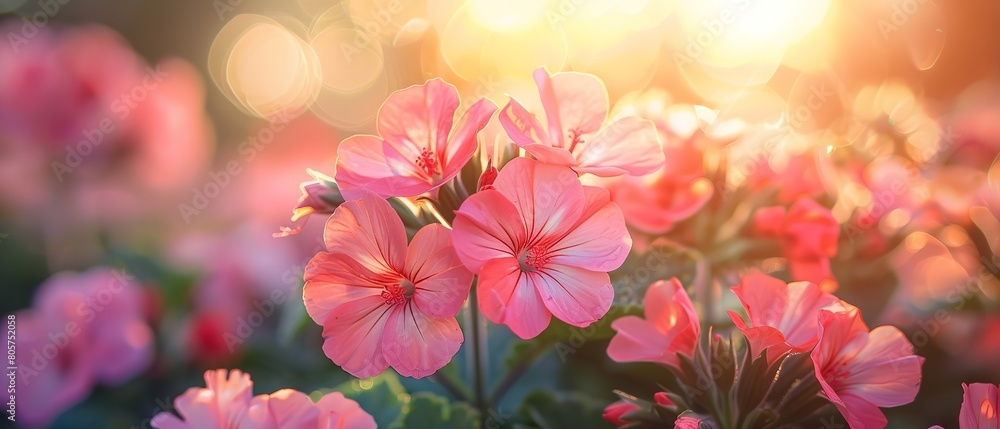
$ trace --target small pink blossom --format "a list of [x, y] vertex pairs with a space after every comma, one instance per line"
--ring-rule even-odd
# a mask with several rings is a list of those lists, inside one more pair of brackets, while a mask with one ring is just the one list
[[622, 419], [624, 415], [634, 411], [639, 410], [640, 407], [632, 403], [622, 400], [621, 400], [607, 406], [604, 410], [602, 417], [607, 421], [617, 426], [624, 426], [630, 423]]
[[823, 291], [817, 284], [809, 282], [796, 282], [788, 284], [778, 279], [759, 273], [744, 276], [739, 286], [732, 288], [733, 292], [738, 296], [749, 318], [749, 324], [732, 311], [728, 311], [732, 320], [748, 339], [752, 356], [756, 357], [766, 350], [769, 364], [788, 352], [797, 353], [810, 350], [817, 342], [818, 314], [819, 310], [840, 303], [839, 299], [832, 295]]
[[631, 242], [621, 211], [610, 199], [607, 190], [582, 185], [571, 168], [546, 164], [525, 158], [517, 158], [506, 164], [499, 172], [492, 189], [477, 192], [463, 203], [454, 221], [454, 245], [463, 264], [479, 276], [477, 292], [481, 310], [490, 321], [506, 325], [521, 338], [533, 338], [546, 329], [553, 315], [572, 326], [585, 327], [601, 318], [610, 308], [614, 292], [607, 272], [620, 267], [630, 250]]
[[787, 211], [781, 206], [760, 209], [754, 219], [754, 228], [758, 234], [780, 239], [785, 256], [788, 260], [790, 273], [793, 280], [809, 281], [821, 285], [824, 290], [831, 291], [837, 289], [837, 283], [831, 272], [829, 259], [836, 256], [840, 231], [840, 226], [829, 210], [810, 199], [799, 199]]
[[997, 385], [981, 383], [976, 383], [969, 385], [963, 383], [964, 396], [959, 419], [959, 429], [1000, 429], [1000, 396]]
[[145, 295], [126, 272], [104, 268], [96, 268], [83, 273], [60, 273], [49, 278], [38, 290], [32, 308], [18, 315], [18, 417], [30, 425], [45, 425], [62, 412], [85, 398], [96, 384], [115, 385], [123, 383], [148, 367], [153, 357], [153, 332], [146, 323], [143, 311]]
[[413, 196], [434, 190], [456, 176], [478, 148], [477, 133], [484, 128], [497, 107], [490, 100], [482, 99], [470, 107], [452, 127], [460, 101], [456, 88], [439, 79], [432, 79], [421, 85], [416, 85], [397, 91], [389, 96], [378, 112], [377, 125], [379, 136], [355, 135], [343, 141], [339, 146], [336, 179], [348, 201], [359, 198], [368, 190], [384, 197]]
[[911, 402], [919, 390], [923, 358], [913, 354], [913, 346], [899, 329], [889, 326], [882, 326], [870, 331], [861, 318], [860, 311], [835, 312], [820, 309], [819, 316], [819, 340], [811, 355], [816, 375], [826, 397], [837, 407], [853, 429], [885, 428], [887, 421], [879, 407], [894, 407]]
[[666, 281], [659, 281], [651, 285], [646, 292], [644, 304], [645, 319], [635, 316], [626, 316], [613, 321], [612, 328], [617, 331], [608, 347], [608, 356], [618, 362], [653, 362], [675, 367], [679, 367], [678, 352], [691, 357], [695, 349], [701, 332], [698, 317], [684, 287], [677, 278]]
[[615, 120], [605, 126], [609, 108], [607, 92], [602, 82], [593, 75], [571, 72], [557, 73], [551, 76], [541, 67], [533, 73], [546, 118], [545, 126], [516, 100], [512, 98], [500, 113], [500, 122], [512, 140], [538, 160], [547, 163], [572, 167], [578, 173], [588, 173], [608, 177], [624, 174], [643, 175], [658, 170], [665, 160], [655, 127], [650, 121], [631, 115]]
[[440, 225], [434, 224], [423, 227], [407, 246], [405, 227], [388, 202], [372, 193], [360, 199], [346, 203], [337, 208], [326, 224], [324, 239], [329, 252], [321, 252], [312, 259], [306, 269], [303, 295], [307, 312], [314, 321], [324, 327], [324, 351], [331, 360], [356, 377], [362, 378], [377, 375], [391, 366], [401, 375], [418, 378], [432, 374], [448, 363], [458, 350], [464, 338], [455, 318], [470, 291], [472, 276], [455, 255], [451, 242], [451, 231]]
[[252, 395], [252, 382], [249, 375], [239, 370], [228, 371], [220, 369], [207, 371], [204, 376], [207, 388], [191, 388], [175, 400], [175, 407], [180, 416], [165, 412], [155, 415], [151, 423], [156, 429], [376, 429], [375, 420], [354, 401], [346, 398], [339, 392], [327, 393], [315, 404], [304, 393], [289, 389], [283, 389], [270, 394]]

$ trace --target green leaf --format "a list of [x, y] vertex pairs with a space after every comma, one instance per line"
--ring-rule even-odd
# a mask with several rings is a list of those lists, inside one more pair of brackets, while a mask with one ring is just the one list
[[539, 429], [586, 428], [615, 428], [612, 424], [602, 419], [603, 409], [606, 403], [578, 394], [564, 394], [556, 396], [547, 391], [538, 390], [531, 393], [526, 397], [519, 409], [519, 413], [529, 418]]
[[612, 322], [623, 316], [632, 315], [639, 315], [643, 313], [642, 307], [637, 305], [623, 306], [616, 305], [611, 307], [604, 317], [585, 328], [574, 327], [554, 318], [549, 326], [538, 336], [530, 340], [513, 343], [506, 359], [506, 365], [508, 369], [515, 369], [524, 359], [534, 359], [554, 345], [560, 361], [565, 362], [569, 355], [573, 354], [588, 341], [595, 341], [611, 339], [615, 332], [611, 327]]
[[450, 404], [446, 399], [431, 393], [423, 392], [412, 395], [406, 408], [405, 415], [402, 421], [402, 428], [466, 429], [480, 428], [478, 412], [463, 403]]
[[[375, 377], [347, 382], [332, 390], [341, 392], [348, 398], [354, 400], [367, 412], [373, 416], [379, 428], [403, 428], [402, 423], [404, 416], [403, 410], [410, 398], [395, 373], [387, 371]], [[331, 390], [321, 390], [309, 395], [315, 401]]]

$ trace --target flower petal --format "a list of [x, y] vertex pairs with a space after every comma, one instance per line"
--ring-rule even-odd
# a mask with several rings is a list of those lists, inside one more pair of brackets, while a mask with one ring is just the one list
[[429, 317], [436, 318], [455, 317], [468, 296], [473, 276], [460, 261], [451, 243], [451, 231], [439, 224], [433, 224], [424, 227], [417, 232], [409, 246], [404, 271], [407, 277], [414, 283], [415, 289], [412, 299], [417, 308]]
[[494, 185], [494, 189], [502, 194], [517, 208], [528, 236], [527, 245], [533, 245], [539, 240], [559, 237], [572, 228], [578, 221], [585, 207], [585, 195], [577, 174], [570, 168], [545, 164], [526, 158], [516, 158], [505, 165], [500, 171]]
[[573, 72], [556, 73], [550, 77], [544, 68], [539, 68], [533, 74], [548, 121], [550, 135], [556, 146], [566, 148], [569, 144], [568, 139], [569, 133], [575, 131], [580, 134], [588, 134], [598, 131], [606, 119], [609, 107], [607, 91], [603, 83], [595, 75]]
[[575, 169], [581, 173], [590, 173], [598, 176], [609, 177], [623, 174], [642, 175], [653, 173], [663, 165], [665, 158], [654, 124], [650, 121], [632, 116], [626, 116], [610, 124], [578, 146], [573, 153], [580, 165]]
[[446, 365], [456, 354], [464, 339], [463, 333], [454, 317], [434, 319], [428, 317], [409, 303], [393, 309], [386, 325], [386, 333], [382, 339], [382, 350], [386, 360], [400, 375], [416, 378], [422, 378], [432, 374]]
[[667, 336], [649, 322], [637, 316], [625, 316], [612, 321], [612, 327], [616, 332], [609, 344], [607, 352], [609, 357], [616, 362], [654, 362], [677, 367], [679, 361], [676, 355], [669, 347], [672, 341], [672, 337]]
[[584, 215], [573, 228], [550, 249], [552, 263], [578, 267], [595, 271], [608, 272], [620, 267], [631, 249], [632, 239], [626, 227], [623, 214], [617, 205], [610, 202], [608, 192], [601, 188], [586, 186], [585, 191], [587, 199]]
[[440, 148], [444, 161], [441, 182], [446, 182], [458, 174], [465, 165], [471, 158], [478, 148], [477, 134], [486, 126], [497, 107], [491, 100], [483, 98], [471, 106], [461, 117], [455, 128], [454, 132], [448, 140], [445, 148]]
[[323, 335], [325, 339], [323, 347], [324, 353], [335, 363], [354, 376], [360, 378], [370, 377], [381, 373], [389, 366], [383, 355], [381, 342], [384, 330], [391, 311], [381, 296], [373, 296], [349, 302], [336, 307], [324, 323]]
[[374, 136], [364, 135], [356, 135], [344, 140], [338, 148], [338, 155], [335, 179], [340, 187], [344, 199], [349, 201], [361, 198], [368, 192], [373, 192], [383, 197], [406, 196], [415, 196], [434, 189], [435, 183], [415, 164], [420, 152], [414, 154], [409, 151], [401, 153], [398, 149]]
[[568, 324], [579, 327], [585, 327], [598, 320], [607, 313], [614, 298], [614, 289], [606, 272], [598, 272], [572, 266], [556, 264], [549, 264], [539, 271], [526, 273], [531, 281], [538, 290], [546, 307], [554, 316]]
[[354, 259], [367, 269], [377, 274], [397, 272], [403, 267], [406, 248], [406, 234], [401, 220], [388, 202], [378, 196], [369, 193], [360, 199], [342, 204], [327, 221], [324, 233], [325, 244], [331, 253], [342, 253]]
[[998, 389], [997, 385], [982, 383], [974, 383], [970, 385], [963, 384], [964, 397], [960, 412], [960, 428], [983, 429], [995, 429], [1000, 427], [1000, 399], [998, 399]]
[[516, 258], [499, 258], [488, 261], [480, 271], [477, 291], [480, 308], [485, 316], [492, 322], [506, 325], [520, 338], [529, 339], [538, 335], [549, 325], [551, 314], [544, 304], [538, 290], [530, 281], [527, 275], [521, 271]]
[[444, 152], [453, 124], [455, 113], [460, 104], [457, 88], [437, 78], [429, 80], [424, 84], [411, 86], [392, 93], [380, 108], [377, 121], [377, 128], [380, 136], [402, 154], [409, 155], [415, 160], [424, 147], [438, 155]]
[[384, 289], [384, 285], [375, 281], [378, 276], [346, 255], [337, 253], [320, 252], [311, 259], [306, 268], [304, 276], [303, 299], [307, 312], [314, 322], [321, 325], [326, 321], [331, 311], [336, 307], [344, 303], [371, 296], [380, 295]]
[[346, 398], [341, 392], [332, 392], [326, 394], [316, 403], [316, 407], [321, 410], [321, 414], [319, 424], [319, 429], [376, 429], [377, 426], [372, 416], [363, 410], [358, 403], [353, 400]]
[[515, 206], [496, 190], [484, 190], [469, 197], [460, 207], [453, 222], [452, 240], [456, 253], [467, 268], [474, 273], [478, 273], [486, 262], [496, 258], [515, 257], [518, 250], [525, 243], [527, 238], [523, 223]]

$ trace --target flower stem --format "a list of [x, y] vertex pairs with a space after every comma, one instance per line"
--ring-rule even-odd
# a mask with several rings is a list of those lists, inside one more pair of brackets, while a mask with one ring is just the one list
[[477, 292], [477, 285], [474, 281], [471, 291], [466, 314], [468, 330], [470, 332], [469, 357], [470, 363], [474, 405], [479, 410], [481, 422], [485, 428], [489, 406], [486, 395], [486, 375], [485, 370], [487, 366], [485, 361], [487, 345], [486, 340], [486, 325], [479, 312]]

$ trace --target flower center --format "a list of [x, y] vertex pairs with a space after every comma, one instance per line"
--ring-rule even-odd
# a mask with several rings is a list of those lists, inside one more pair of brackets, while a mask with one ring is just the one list
[[393, 305], [406, 303], [408, 299], [412, 296], [415, 288], [411, 282], [403, 278], [398, 284], [387, 285], [381, 293], [381, 297], [384, 299], [386, 304], [391, 306]]
[[827, 377], [828, 383], [831, 387], [841, 386], [851, 375], [851, 372], [844, 367], [847, 366], [841, 363], [834, 367], [829, 373], [830, 375]]
[[540, 269], [548, 262], [551, 257], [548, 253], [550, 247], [543, 245], [535, 245], [530, 249], [521, 253], [520, 257], [518, 259], [520, 268], [524, 271], [536, 271]]
[[438, 161], [434, 153], [427, 148], [424, 148], [416, 160], [417, 166], [424, 170], [427, 174], [432, 176], [439, 173], [439, 168]]
[[569, 151], [572, 153], [576, 146], [581, 143], [584, 143], [584, 141], [581, 137], [583, 133], [582, 130], [574, 128], [575, 129], [570, 130], [568, 136], [570, 138], [570, 142]]

